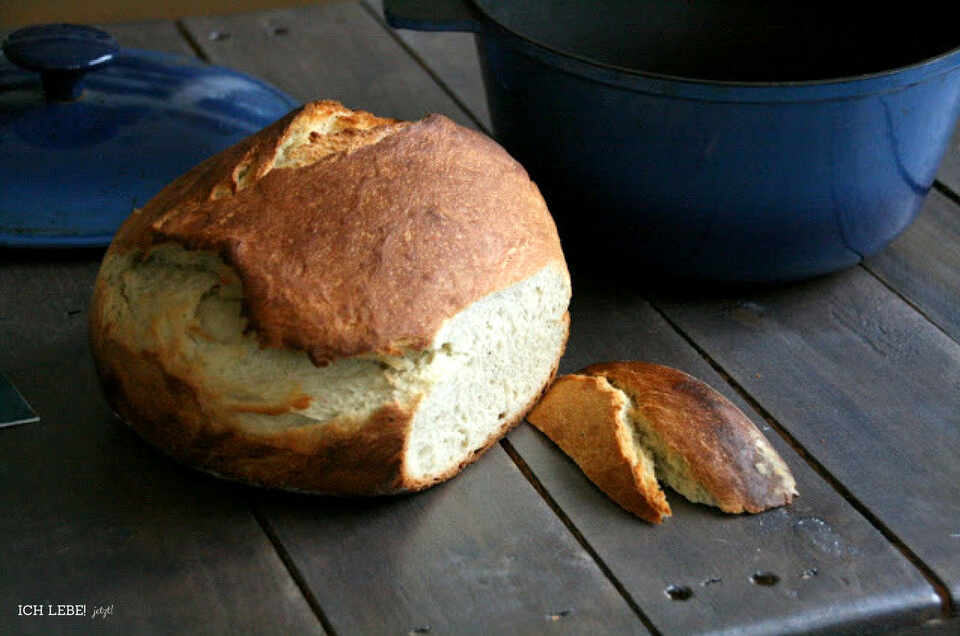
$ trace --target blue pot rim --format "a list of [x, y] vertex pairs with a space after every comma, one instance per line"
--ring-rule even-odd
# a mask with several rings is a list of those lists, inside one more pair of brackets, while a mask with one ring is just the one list
[[514, 40], [518, 51], [563, 72], [590, 80], [636, 92], [650, 93], [672, 98], [702, 101], [723, 102], [789, 103], [815, 101], [832, 101], [861, 98], [898, 91], [960, 69], [960, 45], [941, 54], [891, 69], [858, 75], [824, 79], [774, 82], [759, 82], [697, 79], [656, 73], [609, 64], [564, 51], [519, 33], [499, 21], [479, 2], [473, 2], [474, 6], [484, 15], [479, 34]]

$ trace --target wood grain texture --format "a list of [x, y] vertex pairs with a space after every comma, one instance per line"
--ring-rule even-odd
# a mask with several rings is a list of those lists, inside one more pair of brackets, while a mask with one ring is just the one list
[[[101, 396], [87, 342], [87, 308], [103, 250], [25, 251], [0, 249], [0, 366], [36, 410], [41, 422], [0, 431], [0, 607], [0, 633], [143, 633], [322, 634], [322, 626], [253, 514], [231, 485], [181, 468], [154, 452], [112, 414]], [[187, 55], [192, 51], [172, 22], [107, 26], [122, 45]], [[18, 604], [86, 604], [87, 618], [17, 616]], [[90, 615], [97, 606], [114, 608], [111, 616], [93, 619]]]
[[381, 499], [328, 500], [263, 494], [256, 501], [338, 634], [561, 634], [646, 634], [645, 628], [595, 563], [539, 497], [500, 447], [495, 447], [457, 478], [418, 495]]
[[192, 57], [194, 53], [190, 43], [182, 36], [175, 22], [168, 20], [149, 21], [102, 24], [96, 26], [111, 34], [118, 42], [120, 47], [142, 49]]
[[836, 275], [780, 289], [693, 301], [663, 298], [661, 304], [666, 314], [800, 443], [846, 490], [944, 582], [955, 599], [960, 591], [960, 500], [955, 496], [960, 472], [960, 346], [860, 267]]
[[[544, 436], [528, 427], [511, 434], [510, 440], [559, 505], [656, 627], [669, 634], [705, 634], [728, 630], [732, 633], [767, 634], [801, 633], [808, 629], [837, 634], [857, 623], [887, 628], [938, 615], [939, 599], [920, 573], [803, 461], [763, 419], [667, 323], [634, 288], [581, 276], [574, 279], [571, 340], [560, 372], [571, 372], [598, 360], [639, 359], [674, 366], [717, 387], [756, 423], [794, 471], [800, 495], [791, 506], [756, 515], [725, 515], [705, 506], [691, 504], [671, 490], [666, 491], [675, 515], [660, 526], [646, 524], [621, 511], [597, 489]], [[776, 575], [778, 582], [770, 586], [759, 585], [750, 579], [757, 572]], [[679, 588], [692, 593], [688, 600], [672, 600], [668, 591]]]
[[[794, 471], [801, 495], [792, 506], [755, 516], [727, 516], [669, 494], [676, 515], [658, 528], [642, 523], [607, 500], [546, 438], [525, 424], [455, 480], [417, 496], [339, 501], [237, 487], [178, 467], [145, 446], [109, 412], [99, 393], [85, 338], [86, 308], [100, 252], [0, 252], [0, 367], [37, 410], [42, 422], [0, 432], [0, 633], [322, 633], [324, 624], [338, 634], [395, 633], [645, 633], [645, 624], [664, 634], [858, 633], [893, 630], [897, 636], [941, 636], [956, 633], [960, 612], [948, 621], [939, 616], [940, 598], [918, 564], [960, 599], [960, 351], [956, 327], [958, 208], [951, 196], [934, 192], [913, 228], [864, 267], [796, 286], [737, 293], [655, 291], [579, 276], [574, 279], [573, 329], [563, 373], [600, 360], [635, 357], [674, 366], [713, 384], [758, 423]], [[371, 1], [184, 21], [185, 27], [210, 61], [256, 75], [302, 99], [331, 98], [384, 115], [413, 119], [440, 111], [471, 127], [484, 122], [470, 34], [391, 34]], [[15, 615], [18, 603], [114, 605], [113, 622], [30, 620]], [[191, 49], [171, 22], [116, 27], [122, 45], [185, 53]], [[956, 142], [938, 174], [942, 185], [960, 192]], [[786, 429], [840, 494], [763, 419]], [[539, 495], [503, 449], [508, 450], [548, 499]]]
[[[477, 123], [487, 134], [491, 134], [492, 128], [483, 79], [479, 72], [480, 62], [474, 34], [451, 32], [422, 32], [410, 30], [389, 30], [393, 35], [402, 40], [458, 102], [476, 119]], [[365, 0], [365, 4], [379, 20], [383, 20], [382, 0]]]
[[[322, 633], [319, 623], [252, 513], [227, 485], [183, 469], [153, 452], [111, 414], [101, 395], [86, 341], [87, 307], [97, 267], [98, 252], [47, 255], [4, 250], [0, 264], [0, 365], [39, 414], [41, 422], [0, 431], [0, 602], [0, 633], [227, 633], [250, 634]], [[113, 615], [104, 619], [18, 616], [17, 606], [29, 604], [85, 604], [91, 614], [94, 606], [113, 606]]]
[[[476, 634], [501, 633], [645, 633], [642, 621], [498, 446], [450, 482], [416, 496], [373, 500], [326, 500], [262, 494], [256, 503], [337, 634], [404, 633], [429, 628], [431, 633]], [[202, 49], [213, 60], [278, 83], [317, 88], [341, 87], [328, 96], [381, 115], [410, 116], [440, 109], [449, 110], [466, 126], [473, 122], [409, 56], [376, 18], [357, 4], [323, 7], [294, 15], [281, 12], [218, 20], [187, 21], [192, 33], [228, 29], [231, 38], [216, 41], [200, 40]], [[276, 59], [265, 59], [254, 47], [265, 23], [289, 27], [281, 46], [297, 49], [296, 63], [276, 66]]]
[[912, 225], [889, 246], [866, 262], [867, 268], [907, 300], [954, 339], [960, 342], [960, 248], [960, 206], [940, 192], [933, 191], [928, 197], [923, 208]]
[[[803, 631], [804, 620], [832, 631], [868, 617], [878, 629], [937, 614], [938, 598], [921, 574], [768, 427], [767, 432], [799, 478], [801, 495], [792, 507], [756, 517], [726, 518], [674, 498], [676, 517], [667, 521], [662, 534], [629, 517], [599, 493], [542, 435], [524, 427], [509, 438], [549, 492], [657, 626], [668, 628], [670, 633], [704, 633], [727, 626], [772, 633], [792, 629]], [[572, 334], [562, 371], [569, 372], [596, 361], [628, 358], [645, 359], [679, 367], [725, 389], [731, 398], [733, 389], [671, 329], [635, 288], [582, 278], [575, 279]], [[764, 590], [749, 582], [749, 574], [756, 569], [777, 573], [779, 585]], [[663, 592], [673, 585], [689, 587], [694, 595], [686, 602], [671, 601]], [[431, 55], [419, 52], [432, 34], [421, 34], [416, 38], [403, 38], [432, 65]], [[735, 400], [756, 422], [760, 416], [741, 400]], [[791, 378], [795, 391], [805, 383]], [[443, 76], [441, 63], [434, 71]], [[696, 299], [687, 303], [696, 309]]]
[[417, 64], [362, 5], [354, 3], [333, 3], [296, 11], [288, 10], [220, 17], [188, 19], [183, 22], [212, 62], [255, 74], [301, 100], [335, 99], [351, 109], [368, 110], [379, 116], [411, 120], [419, 119], [432, 112], [439, 112], [464, 125], [473, 125], [472, 121], [449, 96], [437, 87], [423, 68]]

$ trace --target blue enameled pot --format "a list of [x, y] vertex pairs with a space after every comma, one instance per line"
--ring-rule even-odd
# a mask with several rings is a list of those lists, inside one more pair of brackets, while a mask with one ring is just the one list
[[690, 2], [647, 1], [385, 0], [385, 16], [395, 28], [476, 31], [495, 137], [526, 167], [545, 194], [571, 261], [628, 268], [639, 275], [658, 273], [713, 281], [763, 283], [801, 279], [845, 268], [882, 249], [912, 222], [933, 182], [960, 113], [960, 31], [933, 6], [865, 5], [861, 3], [777, 3], [741, 0]]

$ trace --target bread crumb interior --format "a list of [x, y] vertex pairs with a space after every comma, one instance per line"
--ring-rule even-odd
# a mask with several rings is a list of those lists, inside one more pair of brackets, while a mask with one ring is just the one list
[[362, 111], [351, 111], [331, 102], [309, 103], [290, 121], [279, 140], [272, 156], [265, 158], [257, 153], [252, 153], [235, 167], [229, 180], [216, 186], [211, 194], [212, 198], [217, 199], [245, 189], [274, 169], [300, 168], [313, 164], [337, 154], [348, 153], [376, 143], [408, 126], [410, 122], [404, 122], [378, 117]]
[[629, 392], [618, 387], [607, 378], [603, 378], [610, 384], [612, 389], [621, 393], [625, 400], [625, 405], [621, 413], [621, 420], [624, 429], [630, 431], [630, 440], [636, 454], [646, 456], [649, 460], [650, 470], [655, 474], [658, 481], [665, 484], [692, 502], [716, 506], [718, 501], [693, 475], [689, 464], [681, 454], [671, 449], [669, 445], [658, 433], [636, 404]]
[[443, 352], [444, 359], [439, 381], [420, 405], [412, 425], [407, 457], [410, 474], [420, 477], [452, 469], [464, 456], [486, 446], [505, 426], [518, 420], [547, 383], [566, 340], [569, 288], [566, 277], [557, 267], [546, 267], [532, 277], [478, 300], [450, 320], [437, 334], [433, 350]]
[[176, 244], [165, 244], [147, 253], [132, 251], [104, 263], [101, 274], [108, 288], [118, 290], [104, 309], [105, 321], [128, 329], [122, 340], [159, 359], [168, 373], [197, 388], [211, 417], [251, 433], [268, 435], [296, 427], [359, 426], [380, 407], [390, 403], [415, 411], [405, 456], [406, 469], [413, 478], [426, 478], [455, 468], [471, 453], [484, 447], [508, 424], [517, 420], [546, 383], [566, 337], [569, 288], [565, 273], [550, 265], [528, 279], [480, 299], [449, 321], [438, 333], [431, 346], [397, 355], [365, 354], [317, 367], [303, 351], [261, 347], [242, 314], [243, 291], [238, 275], [214, 253], [188, 250]]

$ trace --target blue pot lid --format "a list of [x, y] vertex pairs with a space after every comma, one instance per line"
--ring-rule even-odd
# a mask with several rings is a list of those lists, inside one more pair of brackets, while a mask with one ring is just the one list
[[135, 49], [121, 49], [110, 36], [94, 28], [71, 25], [48, 25], [17, 30], [4, 41], [0, 65], [0, 247], [95, 247], [107, 245], [120, 224], [159, 190], [198, 163], [278, 119], [298, 105], [297, 101], [261, 81], [229, 69], [209, 65], [192, 58]]

